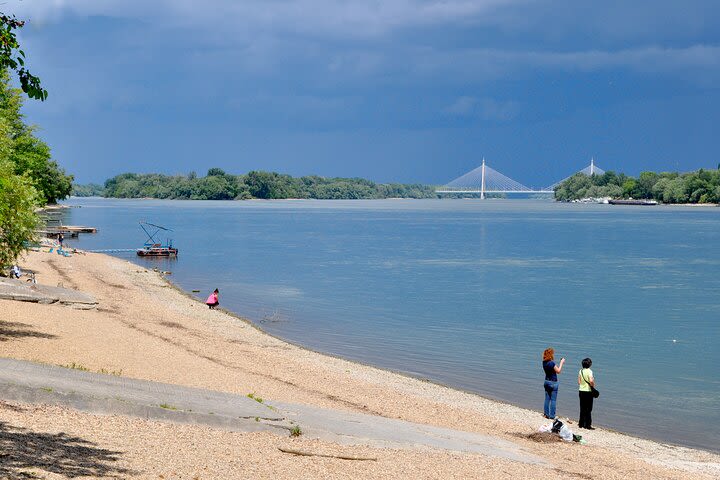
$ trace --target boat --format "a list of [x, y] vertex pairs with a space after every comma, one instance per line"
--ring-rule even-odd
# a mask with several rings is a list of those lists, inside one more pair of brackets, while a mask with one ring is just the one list
[[649, 206], [653, 206], [658, 205], [658, 202], [654, 200], [646, 200], [624, 199], [612, 199], [607, 202], [613, 205], [632, 205]]
[[136, 250], [137, 255], [141, 257], [177, 257], [179, 250], [173, 246], [171, 239], [167, 239], [164, 244], [157, 241], [156, 236], [162, 231], [173, 231], [165, 227], [145, 222], [140, 222], [140, 225], [148, 238], [143, 247]]
[[170, 245], [152, 244], [154, 245], [145, 246], [141, 248], [136, 251], [137, 255], [143, 257], [174, 257], [178, 255], [178, 249], [173, 247], [170, 243]]

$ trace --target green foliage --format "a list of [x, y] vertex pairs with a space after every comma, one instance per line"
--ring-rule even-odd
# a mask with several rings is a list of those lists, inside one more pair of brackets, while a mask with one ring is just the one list
[[5, 267], [15, 262], [27, 243], [33, 240], [38, 221], [35, 211], [38, 206], [64, 198], [70, 193], [72, 177], [65, 174], [51, 158], [49, 146], [33, 135], [34, 129], [24, 123], [20, 110], [22, 103], [21, 92], [10, 85], [10, 70], [16, 73], [22, 89], [29, 97], [44, 101], [49, 94], [41, 86], [40, 79], [32, 74], [25, 66], [25, 52], [21, 50], [15, 31], [24, 26], [24, 22], [14, 17], [0, 13], [0, 267]]
[[94, 197], [103, 196], [104, 192], [104, 186], [99, 184], [90, 183], [85, 185], [73, 184], [73, 187], [71, 195], [79, 197]]
[[3, 70], [0, 73], [0, 117], [4, 125], [2, 133], [10, 142], [0, 154], [11, 162], [13, 171], [17, 175], [24, 175], [28, 177], [37, 191], [40, 204], [54, 203], [61, 199], [65, 198], [72, 192], [72, 176], [67, 175], [51, 158], [50, 147], [34, 135], [34, 127], [25, 124], [23, 116], [20, 111], [23, 101], [20, 91], [10, 86], [10, 79], [7, 71]]
[[43, 101], [47, 98], [48, 92], [42, 88], [40, 79], [29, 72], [25, 66], [25, 52], [21, 49], [14, 30], [24, 27], [25, 22], [17, 19], [14, 15], [10, 16], [4, 14], [0, 14], [0, 71], [12, 70], [17, 73], [22, 89], [29, 97]]
[[595, 174], [591, 176], [580, 173], [574, 175], [563, 182], [555, 188], [555, 199], [561, 201], [569, 201], [584, 198], [597, 198], [608, 197], [617, 198], [623, 196], [626, 190], [630, 190], [634, 188], [634, 180], [627, 177], [623, 174], [617, 174], [609, 170], [602, 175]]
[[651, 199], [666, 203], [720, 203], [720, 170], [707, 170], [701, 169], [694, 172], [683, 173], [667, 172], [660, 173], [652, 172], [642, 172], [637, 179], [622, 174], [618, 175], [613, 172], [607, 172], [603, 175], [595, 175], [591, 177], [580, 173], [568, 179], [555, 188], [555, 198], [561, 201], [568, 201], [591, 197], [595, 198], [602, 197], [620, 198]]
[[73, 361], [72, 363], [61, 365], [60, 366], [65, 368], [88, 372], [91, 370], [90, 369], [81, 364], [77, 364]]
[[[37, 204], [37, 193], [29, 178], [14, 174], [11, 163], [7, 160], [0, 159], [0, 268], [5, 268], [13, 264], [17, 258], [25, 249], [26, 242], [33, 240], [38, 219], [34, 212]], [[0, 143], [4, 143], [7, 137], [2, 137]]]
[[258, 396], [253, 393], [249, 393], [248, 395], [247, 393], [247, 397], [259, 403], [263, 403], [264, 399]]
[[[156, 174], [138, 174], [128, 173], [115, 176], [105, 182], [103, 196], [114, 198], [148, 198], [209, 200], [279, 199], [295, 198], [302, 199], [369, 199], [392, 198], [437, 198], [433, 188], [425, 185], [379, 184], [361, 178], [330, 178], [315, 176], [294, 177], [274, 172], [252, 171], [244, 175], [231, 175], [218, 168], [210, 168], [206, 177], [199, 177], [193, 172], [186, 176], [171, 176]], [[88, 191], [97, 192], [93, 188], [86, 186], [75, 190], [82, 192]]]

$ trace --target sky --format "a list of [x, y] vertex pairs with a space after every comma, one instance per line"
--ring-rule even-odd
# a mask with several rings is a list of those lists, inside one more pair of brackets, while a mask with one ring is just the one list
[[295, 175], [362, 177], [381, 182], [443, 184], [478, 166], [484, 156], [488, 165], [528, 186], [547, 186], [588, 165], [592, 156], [599, 167], [635, 175], [644, 170], [668, 171], [718, 167], [720, 111], [720, 3], [716, 0], [602, 0], [443, 0], [261, 0], [5, 0], [1, 10], [29, 21], [19, 35], [32, 72], [40, 77], [50, 96], [46, 102], [26, 101], [26, 118], [40, 127], [39, 134], [51, 146], [55, 160], [81, 183], [100, 182], [123, 171], [183, 174], [219, 166], [232, 174], [264, 169]]

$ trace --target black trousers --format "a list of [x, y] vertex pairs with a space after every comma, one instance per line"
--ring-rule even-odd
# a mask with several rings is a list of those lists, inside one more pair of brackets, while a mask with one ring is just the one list
[[593, 406], [593, 397], [592, 392], [579, 391], [580, 411], [580, 416], [578, 424], [579, 428], [590, 428], [592, 425], [592, 418], [591, 414]]

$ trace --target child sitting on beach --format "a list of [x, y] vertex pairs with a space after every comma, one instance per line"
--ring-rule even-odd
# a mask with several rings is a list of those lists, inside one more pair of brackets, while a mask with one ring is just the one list
[[212, 309], [216, 308], [219, 304], [219, 300], [218, 296], [220, 291], [216, 288], [209, 296], [206, 301], [207, 306], [208, 305], [210, 309]]

